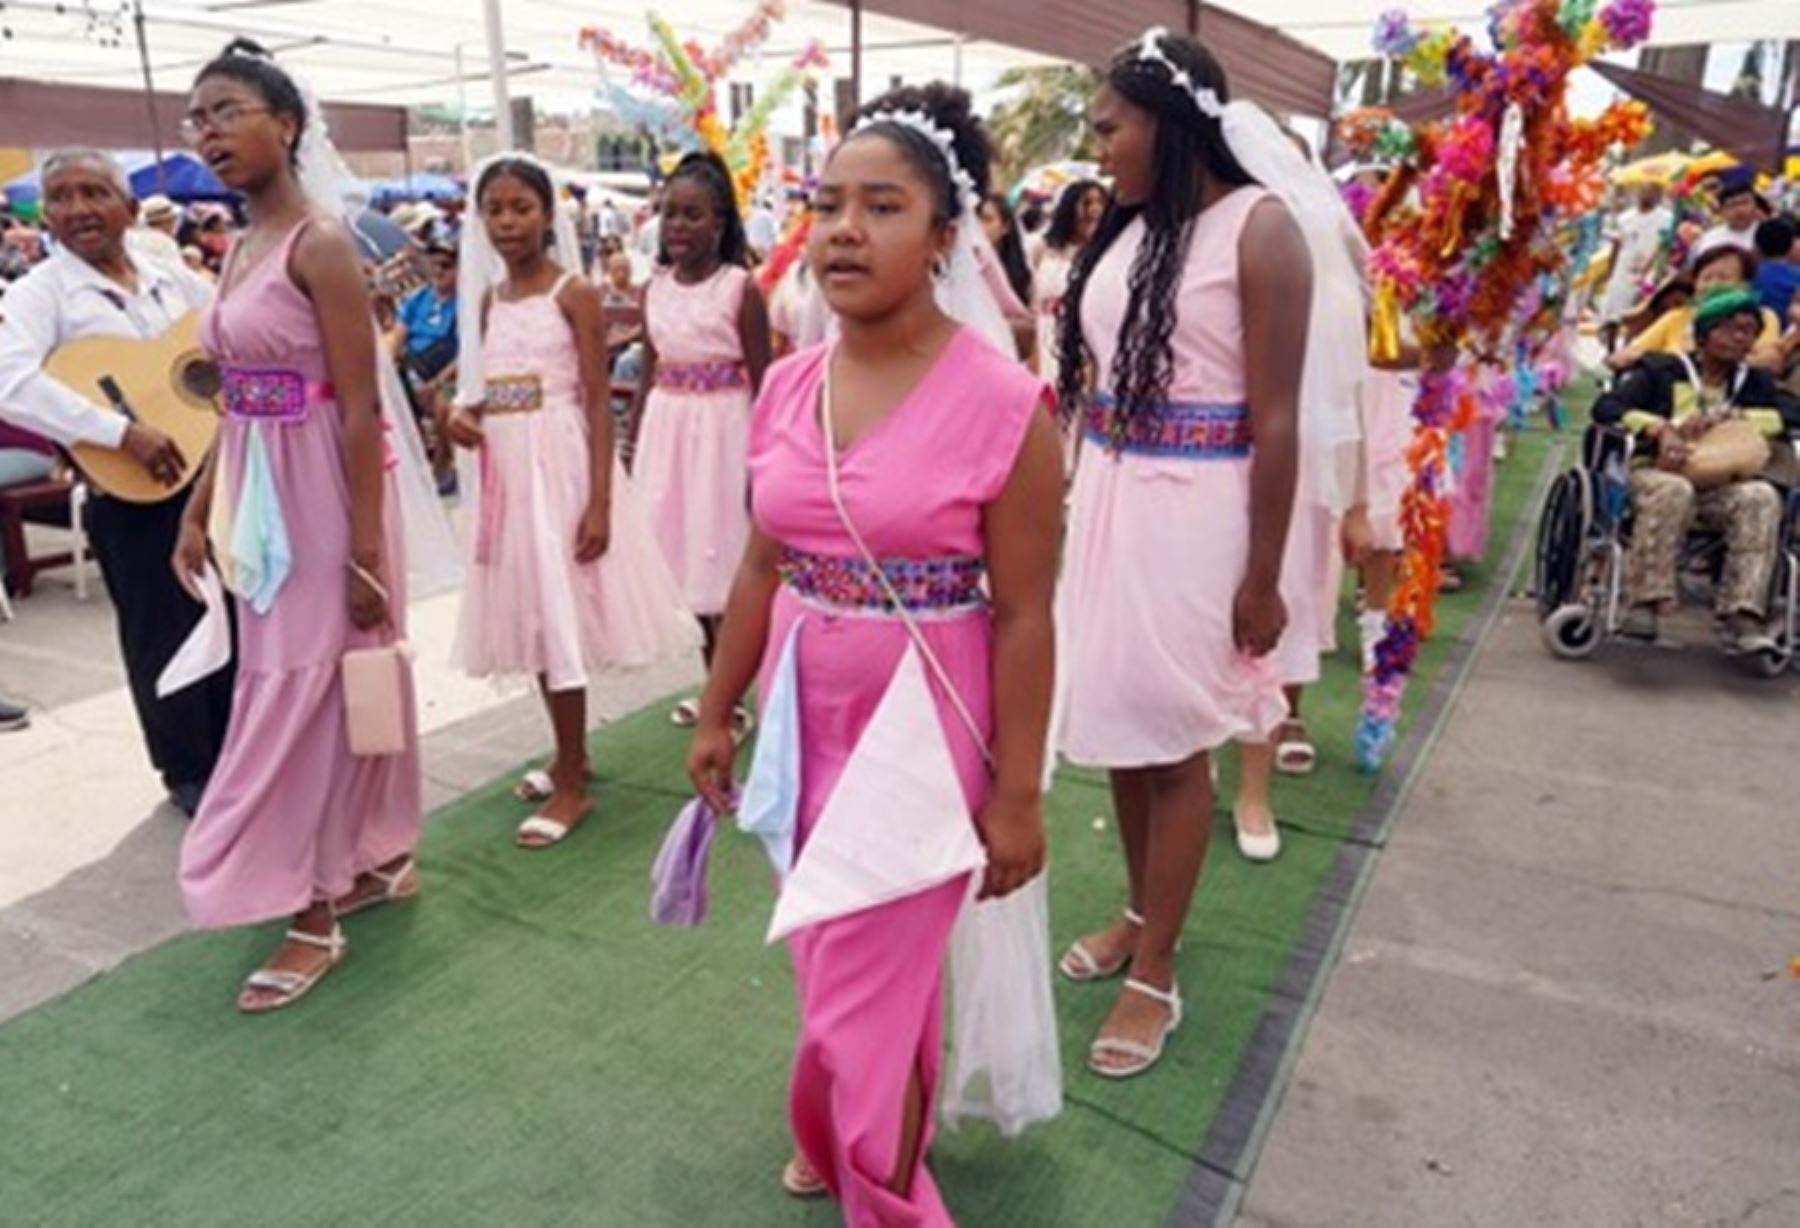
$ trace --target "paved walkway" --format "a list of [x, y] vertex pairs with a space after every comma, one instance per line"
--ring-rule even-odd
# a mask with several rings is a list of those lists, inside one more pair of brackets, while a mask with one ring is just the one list
[[[147, 760], [119, 662], [111, 608], [96, 572], [90, 575], [90, 599], [78, 602], [67, 569], [46, 574], [30, 599], [16, 603], [16, 622], [0, 624], [0, 694], [30, 704], [34, 724], [28, 731], [0, 736], [0, 997], [1, 1023], [185, 929], [171, 870], [185, 823], [165, 799]], [[452, 595], [420, 602], [412, 611], [411, 637], [417, 649], [427, 811], [440, 806], [549, 748], [549, 729], [536, 694], [467, 679], [447, 667], [457, 599]], [[590, 695], [590, 724], [605, 724], [699, 678], [698, 659], [639, 673], [598, 678]]]
[[1379, 860], [1318, 1013], [1312, 1021], [1236, 1222], [1248, 1228], [1479, 1225], [1800, 1225], [1800, 981], [1789, 970], [1800, 949], [1800, 677], [1756, 681], [1709, 649], [1703, 621], [1684, 624], [1685, 651], [1608, 647], [1591, 664], [1560, 664], [1541, 647], [1529, 603], [1506, 606]]

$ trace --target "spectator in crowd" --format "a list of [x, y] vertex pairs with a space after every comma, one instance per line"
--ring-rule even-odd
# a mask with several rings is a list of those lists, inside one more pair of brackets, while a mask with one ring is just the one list
[[180, 221], [180, 210], [167, 196], [154, 195], [145, 199], [140, 206], [137, 224], [128, 233], [128, 239], [135, 253], [168, 265], [180, 266], [183, 262], [181, 249], [175, 238]]
[[1697, 254], [1703, 254], [1721, 245], [1730, 245], [1751, 252], [1756, 250], [1755, 233], [1762, 216], [1762, 203], [1755, 189], [1753, 172], [1750, 167], [1737, 166], [1721, 175], [1717, 195], [1715, 225], [1703, 235], [1696, 249]]
[[1760, 261], [1753, 284], [1764, 306], [1781, 320], [1788, 320], [1796, 292], [1800, 287], [1800, 263], [1795, 260], [1796, 243], [1800, 238], [1800, 230], [1792, 217], [1777, 217], [1761, 223], [1756, 230], [1756, 243]]
[[[1691, 304], [1671, 308], [1624, 346], [1607, 355], [1606, 364], [1616, 371], [1625, 371], [1651, 353], [1682, 354], [1693, 349], [1696, 339], [1693, 328], [1695, 309]], [[1731, 242], [1722, 242], [1702, 252], [1695, 261], [1691, 277], [1692, 295], [1697, 300], [1720, 288], [1750, 286], [1755, 278], [1757, 261], [1754, 253]], [[1781, 369], [1783, 344], [1779, 319], [1771, 312], [1763, 311], [1761, 329], [1749, 359], [1751, 366], [1773, 371]]]
[[441, 493], [448, 493], [454, 482], [453, 460], [443, 430], [449, 414], [449, 394], [454, 391], [455, 363], [458, 348], [457, 291], [458, 253], [454, 247], [435, 241], [424, 249], [428, 281], [410, 293], [399, 305], [395, 328], [395, 349], [422, 433], [433, 442], [432, 459]]

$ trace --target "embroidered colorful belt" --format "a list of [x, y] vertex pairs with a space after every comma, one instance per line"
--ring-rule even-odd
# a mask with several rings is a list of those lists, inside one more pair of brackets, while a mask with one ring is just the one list
[[707, 393], [748, 388], [748, 375], [743, 363], [726, 361], [686, 363], [666, 363], [659, 360], [656, 367], [655, 382], [658, 387], [682, 392]]
[[334, 399], [334, 391], [329, 383], [311, 383], [299, 372], [283, 369], [225, 366], [221, 368], [222, 398], [229, 416], [245, 420], [287, 423], [305, 421], [310, 401], [329, 401]]
[[960, 614], [986, 608], [986, 598], [981, 586], [985, 570], [984, 560], [977, 556], [955, 555], [921, 559], [883, 559], [879, 565], [889, 584], [885, 586], [871, 565], [860, 558], [821, 555], [785, 548], [778, 569], [782, 581], [804, 600], [849, 612], [893, 615], [896, 609], [887, 592], [890, 584], [908, 613], [934, 615]]
[[1248, 406], [1242, 405], [1178, 402], [1165, 404], [1152, 411], [1123, 416], [1109, 393], [1098, 392], [1088, 407], [1085, 426], [1088, 440], [1120, 454], [1191, 459], [1241, 459], [1249, 457], [1252, 443]]
[[518, 375], [494, 375], [485, 377], [483, 411], [484, 415], [494, 415], [535, 412], [543, 407], [542, 378], [537, 374]]

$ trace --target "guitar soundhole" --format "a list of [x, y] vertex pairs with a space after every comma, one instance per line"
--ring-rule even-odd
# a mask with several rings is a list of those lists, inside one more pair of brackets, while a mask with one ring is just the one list
[[222, 376], [217, 364], [201, 356], [194, 356], [182, 364], [178, 376], [179, 385], [192, 398], [210, 403], [216, 401], [222, 390]]

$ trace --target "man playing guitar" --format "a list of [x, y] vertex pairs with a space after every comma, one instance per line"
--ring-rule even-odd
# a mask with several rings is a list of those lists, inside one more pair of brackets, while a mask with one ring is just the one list
[[[188, 460], [166, 434], [96, 405], [44, 372], [44, 361], [60, 346], [83, 337], [153, 338], [206, 303], [211, 289], [187, 269], [133, 256], [125, 241], [138, 209], [120, 165], [99, 150], [75, 149], [56, 153], [45, 162], [41, 178], [44, 217], [59, 244], [54, 255], [10, 287], [0, 308], [0, 418], [68, 447], [85, 444], [126, 451], [162, 485], [176, 487]], [[130, 503], [96, 491], [89, 507], [88, 534], [117, 613], [122, 655], [149, 753], [175, 805], [191, 817], [223, 743], [229, 713], [233, 670], [226, 669], [161, 701], [154, 695], [157, 678], [203, 611], [179, 586], [169, 565], [187, 498], [185, 489], [157, 503]]]

